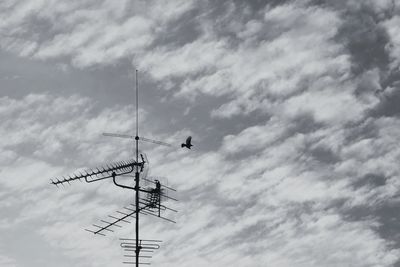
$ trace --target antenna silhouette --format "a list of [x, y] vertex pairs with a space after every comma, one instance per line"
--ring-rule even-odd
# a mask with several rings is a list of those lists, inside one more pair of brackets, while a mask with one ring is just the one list
[[[135, 191], [135, 202], [119, 210], [108, 215], [107, 219], [102, 220], [85, 230], [96, 235], [106, 236], [107, 233], [111, 233], [127, 224], [131, 224], [133, 218], [135, 221], [135, 238], [121, 238], [121, 247], [125, 252], [124, 257], [128, 259], [122, 263], [127, 264], [133, 264], [137, 267], [141, 264], [151, 265], [149, 262], [141, 261], [152, 257], [152, 253], [159, 248], [162, 241], [158, 240], [154, 240], [140, 239], [139, 231], [140, 229], [139, 219], [141, 214], [160, 218], [173, 223], [176, 222], [163, 215], [166, 213], [176, 213], [177, 211], [164, 205], [164, 201], [178, 201], [168, 194], [176, 190], [160, 182], [163, 179], [159, 177], [147, 177], [147, 171], [148, 161], [145, 154], [139, 154], [139, 141], [142, 141], [164, 146], [173, 147], [171, 144], [139, 136], [139, 94], [138, 73], [137, 69], [135, 73], [136, 97], [136, 136], [123, 134], [103, 133], [104, 136], [127, 138], [135, 140], [135, 155], [134, 159], [107, 164], [106, 165], [83, 171], [79, 171], [71, 175], [51, 179], [51, 183], [57, 187], [77, 181], [89, 183], [110, 179], [118, 187]], [[134, 187], [127, 184], [121, 183], [118, 177], [127, 177], [134, 178]], [[141, 180], [150, 185], [146, 187], [142, 186]]]

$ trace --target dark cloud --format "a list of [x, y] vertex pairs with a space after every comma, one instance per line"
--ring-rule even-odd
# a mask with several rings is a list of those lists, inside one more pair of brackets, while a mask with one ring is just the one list
[[386, 48], [389, 42], [389, 37], [384, 27], [380, 24], [381, 20], [371, 7], [366, 5], [356, 10], [349, 9], [343, 10], [342, 15], [344, 22], [337, 35], [338, 40], [345, 43], [348, 50], [352, 57], [353, 71], [355, 74], [359, 74], [367, 70], [378, 68], [383, 72], [387, 71], [390, 60], [388, 52]]
[[371, 111], [371, 115], [374, 116], [380, 117], [381, 116], [396, 116], [396, 117], [400, 115], [400, 108], [399, 104], [400, 98], [400, 82], [395, 82], [394, 87], [388, 88], [384, 91], [378, 91], [377, 94], [379, 96], [380, 100], [379, 104], [372, 110]]
[[365, 186], [365, 187], [374, 188], [385, 185], [386, 183], [386, 179], [383, 175], [375, 174], [367, 174], [362, 177], [361, 176], [358, 180], [353, 183], [353, 186], [357, 188]]
[[[377, 222], [376, 229], [380, 236], [386, 240], [390, 240], [391, 244], [390, 246], [397, 248], [400, 244], [399, 233], [399, 227], [400, 217], [397, 211], [398, 207], [398, 202], [393, 202], [391, 203], [382, 203], [371, 205], [352, 207], [351, 209], [343, 210], [343, 213], [346, 219], [352, 221], [369, 220], [373, 219]], [[394, 266], [399, 263], [399, 260]]]
[[166, 27], [169, 31], [164, 31], [159, 34], [154, 41], [154, 49], [158, 46], [168, 46], [171, 50], [175, 47], [180, 47], [186, 44], [194, 41], [202, 35], [202, 31], [199, 27], [199, 22], [197, 17], [201, 15], [200, 10], [192, 10], [185, 14], [178, 20], [170, 22]]
[[327, 148], [323, 147], [314, 147], [310, 152], [313, 157], [317, 160], [327, 164], [334, 164], [334, 163], [339, 161], [340, 159], [337, 155]]

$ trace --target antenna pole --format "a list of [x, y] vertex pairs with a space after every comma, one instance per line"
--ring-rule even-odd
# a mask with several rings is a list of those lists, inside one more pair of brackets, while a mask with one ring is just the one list
[[[120, 229], [122, 223], [131, 223], [133, 218], [135, 218], [135, 239], [131, 238], [119, 239], [122, 241], [120, 245], [125, 253], [125, 259], [124, 264], [131, 264], [137, 267], [141, 264], [150, 265], [146, 260], [153, 257], [149, 254], [159, 249], [161, 240], [141, 239], [139, 232], [140, 224], [139, 219], [140, 213], [160, 218], [173, 223], [176, 222], [167, 218], [162, 213], [163, 211], [170, 212], [177, 212], [176, 210], [169, 208], [161, 203], [162, 199], [178, 201], [175, 198], [168, 196], [168, 190], [175, 191], [175, 190], [160, 183], [157, 177], [146, 179], [147, 174], [144, 170], [148, 163], [147, 158], [145, 154], [139, 154], [139, 140], [156, 144], [173, 147], [172, 145], [159, 141], [154, 140], [139, 136], [139, 93], [138, 70], [135, 70], [135, 89], [136, 119], [135, 123], [136, 131], [136, 136], [121, 134], [103, 133], [103, 135], [133, 139], [135, 140], [134, 156], [125, 161], [120, 161], [84, 171], [80, 171], [68, 176], [51, 179], [51, 184], [58, 186], [79, 180], [87, 183], [91, 183], [107, 179], [112, 180], [115, 185], [119, 187], [135, 191], [135, 203], [124, 207], [122, 211], [116, 211], [105, 220], [100, 220], [99, 224], [94, 224], [92, 229], [84, 229], [95, 235], [105, 236], [107, 232], [114, 232], [116, 226]], [[140, 188], [140, 178], [155, 184], [155, 188], [144, 186]], [[117, 177], [126, 176], [134, 178], [134, 186], [131, 180], [124, 183], [118, 182]], [[185, 144], [181, 145], [190, 149], [191, 145], [191, 137], [189, 136]], [[144, 259], [144, 262], [139, 262], [140, 258]], [[140, 173], [144, 174], [140, 177]], [[134, 257], [136, 261], [133, 261]]]
[[[135, 78], [136, 84], [136, 137], [140, 136], [139, 135], [138, 129], [139, 127], [138, 128], [139, 115], [138, 98], [138, 70], [136, 70], [136, 80]], [[138, 147], [137, 145], [136, 148]]]
[[136, 123], [136, 134], [135, 138], [136, 142], [136, 163], [135, 182], [136, 200], [135, 198], [136, 216], [136, 267], [139, 267], [139, 255], [140, 251], [139, 236], [139, 186], [139, 167], [138, 163], [139, 159], [139, 151], [138, 147], [139, 139], [139, 135], [138, 122], [139, 118], [138, 97], [138, 89], [139, 91], [138, 84], [138, 70], [136, 70]]

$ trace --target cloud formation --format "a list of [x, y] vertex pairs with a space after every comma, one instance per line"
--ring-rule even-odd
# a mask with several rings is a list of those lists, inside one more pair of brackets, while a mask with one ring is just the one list
[[[398, 266], [400, 259], [399, 215], [395, 211], [399, 203], [399, 169], [400, 149], [397, 144], [400, 126], [397, 104], [399, 88], [399, 10], [394, 1], [289, 1], [268, 3], [228, 1], [218, 2], [171, 1], [163, 3], [156, 1], [73, 1], [65, 2], [44, 0], [19, 2], [3, 1], [0, 5], [0, 49], [33, 62], [40, 61], [95, 72], [99, 69], [111, 70], [127, 59], [147, 75], [142, 87], [155, 87], [164, 98], [152, 106], [144, 106], [141, 115], [144, 132], [154, 131], [167, 141], [177, 143], [189, 133], [194, 136], [194, 151], [144, 147], [151, 164], [150, 174], [160, 176], [168, 174], [169, 182], [179, 189], [177, 225], [166, 225], [144, 217], [142, 226], [145, 237], [162, 239], [166, 242], [153, 258], [153, 265], [174, 266], [228, 266], [233, 264], [245, 266]], [[1, 149], [0, 211], [4, 218], [0, 220], [0, 230], [10, 247], [0, 246], [0, 263], [25, 267], [32, 254], [22, 255], [20, 246], [28, 247], [11, 235], [26, 227], [29, 235], [19, 238], [27, 244], [37, 242], [38, 255], [30, 266], [44, 266], [40, 259], [52, 265], [62, 261], [65, 266], [114, 266], [120, 259], [117, 240], [92, 238], [77, 231], [128, 203], [132, 192], [121, 191], [105, 183], [89, 188], [83, 184], [58, 192], [46, 187], [47, 179], [79, 168], [130, 156], [132, 146], [125, 140], [106, 140], [98, 135], [104, 131], [129, 133], [133, 126], [134, 108], [113, 103], [104, 108], [100, 98], [62, 93], [55, 88], [52, 92], [32, 93], [19, 98], [12, 95], [0, 98]], [[162, 105], [180, 105], [185, 112], [172, 112], [165, 131], [145, 123], [155, 119]], [[131, 235], [130, 229], [123, 229], [118, 236]], [[153, 96], [145, 88], [143, 98]]]

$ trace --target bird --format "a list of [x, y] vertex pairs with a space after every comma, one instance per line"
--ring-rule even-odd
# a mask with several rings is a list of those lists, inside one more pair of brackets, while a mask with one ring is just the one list
[[190, 148], [194, 145], [191, 144], [191, 141], [192, 137], [190, 136], [188, 136], [186, 140], [186, 143], [182, 143], [181, 146], [182, 148], [185, 147], [189, 149], [192, 149]]

